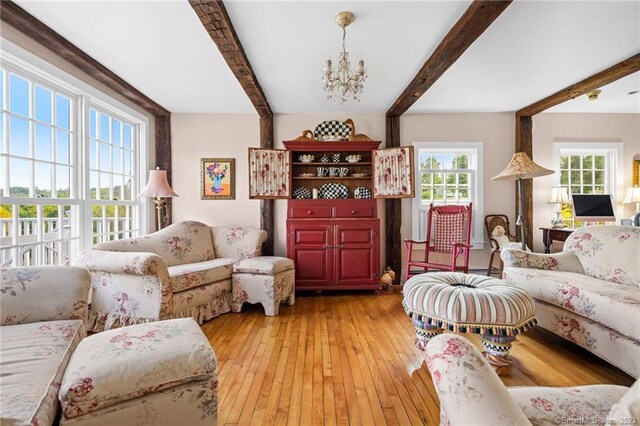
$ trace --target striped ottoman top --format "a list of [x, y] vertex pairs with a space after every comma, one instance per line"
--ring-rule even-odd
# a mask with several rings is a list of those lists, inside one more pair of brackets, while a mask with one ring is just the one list
[[417, 275], [409, 279], [403, 286], [403, 306], [410, 317], [432, 326], [456, 332], [463, 332], [499, 335], [516, 335], [536, 324], [535, 317], [535, 303], [526, 291], [497, 278], [453, 272], [441, 272]]

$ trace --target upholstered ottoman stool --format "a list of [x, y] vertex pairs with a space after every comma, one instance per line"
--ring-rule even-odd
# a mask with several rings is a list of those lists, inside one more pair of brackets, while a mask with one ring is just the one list
[[293, 305], [295, 301], [295, 270], [293, 260], [281, 257], [265, 256], [247, 258], [236, 262], [233, 267], [232, 286], [232, 312], [240, 312], [244, 302], [255, 303], [262, 303], [266, 316], [276, 316], [279, 312], [279, 306], [282, 301], [286, 300], [289, 305]]
[[490, 363], [497, 369], [511, 364], [508, 353], [517, 334], [525, 331], [536, 324], [534, 301], [526, 291], [497, 278], [453, 272], [419, 274], [406, 281], [403, 288], [403, 306], [414, 324], [416, 332], [416, 346], [423, 351], [428, 340], [446, 330], [454, 332], [481, 334], [485, 355]]
[[81, 341], [71, 358], [62, 381], [59, 394], [63, 414], [61, 424], [98, 425], [152, 424], [157, 425], [214, 425], [217, 420], [217, 388], [216, 357], [208, 341], [195, 321], [191, 317], [136, 325], [107, 331], [88, 337]]

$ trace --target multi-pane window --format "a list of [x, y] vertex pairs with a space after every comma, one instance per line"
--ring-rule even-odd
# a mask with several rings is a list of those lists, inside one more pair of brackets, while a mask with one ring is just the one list
[[416, 196], [413, 201], [413, 233], [413, 239], [423, 240], [426, 232], [426, 216], [430, 204], [439, 205], [456, 205], [473, 203], [473, 213], [472, 240], [476, 242], [476, 248], [481, 248], [483, 237], [481, 219], [483, 215], [482, 210], [483, 203], [481, 172], [478, 166], [481, 162], [483, 143], [422, 143], [414, 143], [416, 158]]
[[142, 124], [108, 108], [97, 107], [101, 102], [92, 102], [88, 96], [45, 75], [3, 63], [0, 69], [0, 99], [2, 116], [0, 122], [1, 143], [0, 148], [0, 266], [17, 266], [43, 264], [67, 265], [81, 250], [98, 242], [132, 236], [140, 230], [140, 203], [137, 196], [139, 139]]
[[89, 183], [87, 198], [90, 202], [91, 216], [91, 230], [94, 243], [129, 237], [139, 230], [138, 215], [139, 204], [136, 192], [137, 183], [135, 163], [137, 147], [135, 124], [95, 107], [89, 107]]
[[[576, 143], [554, 143], [554, 153], [556, 160], [557, 179], [559, 179], [559, 186], [567, 188], [569, 195], [580, 194], [611, 194], [615, 201], [616, 184], [617, 162], [620, 155], [617, 144], [606, 143], [600, 144], [590, 142], [589, 147]], [[562, 204], [562, 217], [565, 225], [570, 227], [583, 225], [581, 222], [574, 221], [572, 208], [571, 204]]]

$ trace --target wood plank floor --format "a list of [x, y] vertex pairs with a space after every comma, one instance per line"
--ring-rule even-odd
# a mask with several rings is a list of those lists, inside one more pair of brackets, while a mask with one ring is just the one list
[[[438, 399], [420, 352], [414, 345], [413, 327], [401, 306], [401, 293], [376, 294], [361, 292], [355, 293], [297, 295], [294, 307], [283, 305], [278, 317], [265, 317], [261, 305], [245, 305], [241, 314], [226, 314], [202, 325], [217, 355], [220, 387], [218, 403], [218, 425], [225, 425], [347, 425], [422, 425], [437, 425], [439, 417]], [[537, 327], [519, 337], [511, 352], [515, 364], [500, 375], [507, 385], [569, 386], [602, 383], [630, 385], [633, 379], [584, 350]], [[470, 336], [475, 344], [480, 347], [478, 336]]]

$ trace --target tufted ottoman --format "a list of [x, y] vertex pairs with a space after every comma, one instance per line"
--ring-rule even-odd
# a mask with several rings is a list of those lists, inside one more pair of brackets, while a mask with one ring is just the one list
[[453, 272], [442, 272], [417, 275], [408, 280], [403, 287], [403, 306], [415, 326], [416, 334], [416, 346], [423, 351], [428, 340], [446, 330], [454, 332], [481, 334], [485, 355], [490, 363], [497, 369], [512, 364], [507, 355], [516, 336], [536, 324], [534, 301], [526, 291], [497, 278]]
[[231, 310], [239, 313], [244, 302], [253, 303], [261, 303], [267, 316], [278, 316], [280, 303], [286, 300], [289, 305], [293, 305], [295, 301], [295, 269], [293, 260], [284, 257], [260, 256], [237, 261], [233, 266], [232, 287], [232, 305]]
[[61, 424], [94, 425], [146, 424], [161, 425], [215, 425], [217, 420], [217, 388], [216, 357], [207, 339], [196, 322], [191, 317], [143, 324], [110, 330], [90, 336], [81, 341], [71, 357], [59, 390], [59, 398], [62, 408]]

